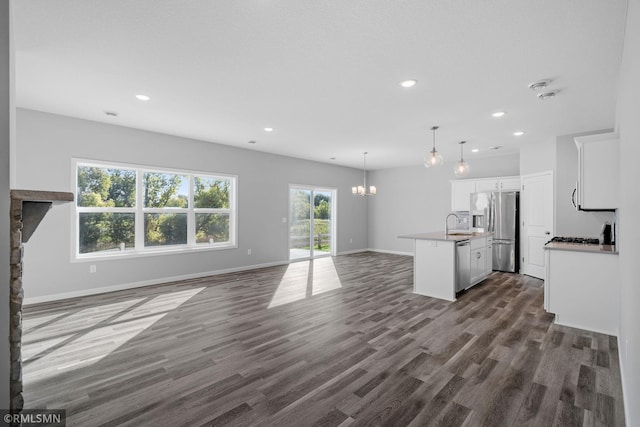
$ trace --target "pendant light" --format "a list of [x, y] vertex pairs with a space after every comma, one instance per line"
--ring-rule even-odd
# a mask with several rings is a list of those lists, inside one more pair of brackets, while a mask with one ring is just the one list
[[443, 162], [443, 158], [441, 154], [436, 150], [435, 145], [435, 132], [439, 127], [434, 125], [431, 129], [433, 132], [433, 146], [432, 150], [427, 153], [424, 159], [424, 165], [428, 168], [434, 166], [440, 166]]
[[363, 186], [356, 186], [352, 187], [352, 194], [360, 196], [368, 196], [375, 195], [377, 191], [375, 186], [370, 186], [367, 193], [366, 174], [366, 158], [367, 152], [363, 152]]
[[459, 142], [460, 146], [461, 154], [460, 161], [456, 163], [454, 170], [455, 175], [459, 177], [465, 176], [469, 171], [469, 166], [467, 162], [463, 160], [463, 145], [467, 142], [465, 141], [461, 141], [460, 144]]

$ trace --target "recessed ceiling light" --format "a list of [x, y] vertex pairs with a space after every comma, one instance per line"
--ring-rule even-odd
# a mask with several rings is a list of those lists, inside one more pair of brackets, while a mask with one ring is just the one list
[[417, 84], [417, 80], [411, 79], [410, 80], [406, 80], [401, 82], [400, 85], [401, 86], [404, 88], [410, 88], [416, 85]]
[[330, 160], [336, 160], [336, 157], [331, 157]]
[[537, 81], [536, 81], [529, 84], [528, 88], [535, 91], [539, 91], [544, 89], [545, 88], [551, 83], [551, 79], [545, 79]]
[[497, 111], [499, 112], [495, 112], [491, 115], [496, 118], [504, 116], [506, 113], [503, 111]]
[[471, 150], [472, 152], [476, 153], [480, 151], [479, 149], [475, 148]]
[[517, 131], [512, 134], [515, 136], [520, 136], [524, 135], [524, 132], [522, 131]]
[[107, 116], [116, 117], [118, 116], [118, 113], [114, 111], [105, 111], [105, 113]]
[[265, 127], [264, 130], [264, 131], [269, 132], [275, 131], [274, 130], [274, 128], [269, 127]]
[[142, 101], [146, 101], [150, 100], [150, 97], [146, 95], [142, 94], [135, 95], [137, 99]]
[[488, 149], [492, 150], [498, 150], [502, 148], [502, 146], [493, 146]]
[[247, 142], [250, 144], [256, 144], [256, 141], [252, 140]]

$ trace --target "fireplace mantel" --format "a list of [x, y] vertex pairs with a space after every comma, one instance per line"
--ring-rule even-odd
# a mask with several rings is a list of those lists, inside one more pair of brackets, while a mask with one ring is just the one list
[[30, 190], [11, 190], [10, 235], [11, 250], [10, 255], [10, 267], [11, 271], [10, 286], [10, 361], [11, 365], [10, 376], [10, 409], [12, 413], [21, 413], [24, 403], [22, 392], [22, 356], [21, 352], [22, 330], [22, 312], [23, 298], [22, 275], [23, 243], [27, 242], [46, 214], [53, 205], [74, 201], [74, 193]]

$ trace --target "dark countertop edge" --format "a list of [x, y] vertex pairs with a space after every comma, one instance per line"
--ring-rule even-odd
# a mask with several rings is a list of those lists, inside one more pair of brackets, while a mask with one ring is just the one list
[[549, 242], [544, 247], [545, 250], [553, 250], [568, 251], [588, 253], [601, 254], [618, 255], [619, 253], [616, 246], [608, 245], [587, 245], [581, 244], [569, 243]]

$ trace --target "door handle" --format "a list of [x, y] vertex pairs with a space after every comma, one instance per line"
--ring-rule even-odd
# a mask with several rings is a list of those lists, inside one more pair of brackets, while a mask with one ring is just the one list
[[545, 231], [545, 235], [550, 235], [550, 232], [549, 231]]
[[577, 187], [575, 188], [574, 189], [572, 193], [571, 200], [574, 207], [574, 208], [578, 207], [576, 205], [575, 199], [575, 196], [577, 191]]

